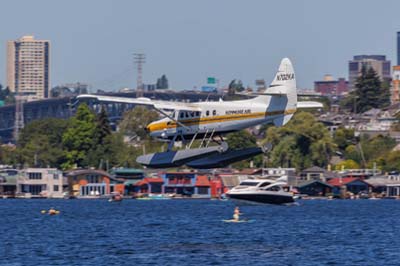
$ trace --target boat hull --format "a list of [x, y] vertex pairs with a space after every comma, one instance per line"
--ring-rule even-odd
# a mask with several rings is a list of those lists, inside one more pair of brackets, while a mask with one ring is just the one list
[[248, 192], [250, 193], [227, 193], [227, 195], [230, 199], [256, 203], [275, 204], [282, 204], [293, 203], [294, 201], [293, 196], [289, 194], [267, 193], [254, 193]]

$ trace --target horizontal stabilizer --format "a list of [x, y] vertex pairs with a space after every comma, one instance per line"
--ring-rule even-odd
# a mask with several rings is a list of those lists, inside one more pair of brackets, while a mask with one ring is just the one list
[[297, 107], [298, 109], [307, 108], [323, 108], [323, 104], [319, 102], [305, 101], [301, 101], [303, 102], [297, 102]]

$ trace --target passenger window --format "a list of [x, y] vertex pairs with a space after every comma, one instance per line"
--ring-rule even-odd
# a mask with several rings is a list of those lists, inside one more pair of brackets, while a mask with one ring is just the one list
[[206, 112], [206, 116], [209, 116], [210, 113], [208, 109]]
[[213, 110], [213, 116], [217, 115], [216, 114], [216, 110]]
[[198, 111], [196, 111], [196, 117], [200, 117], [200, 112]]
[[180, 118], [184, 118], [184, 113], [182, 111], [180, 114]]
[[186, 119], [187, 118], [189, 117], [189, 113], [187, 112], [185, 112]]

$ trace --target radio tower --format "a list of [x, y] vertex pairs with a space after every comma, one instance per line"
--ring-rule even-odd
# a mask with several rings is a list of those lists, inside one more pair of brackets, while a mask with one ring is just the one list
[[142, 75], [143, 65], [145, 62], [145, 54], [141, 53], [135, 53], [134, 56], [134, 62], [137, 66], [137, 82], [136, 95], [137, 99], [139, 97], [143, 97], [143, 88]]
[[21, 94], [17, 91], [16, 95], [15, 96], [16, 101], [15, 105], [16, 109], [15, 114], [14, 133], [14, 137], [16, 144], [18, 141], [20, 130], [24, 127], [24, 123], [23, 104], [23, 98]]

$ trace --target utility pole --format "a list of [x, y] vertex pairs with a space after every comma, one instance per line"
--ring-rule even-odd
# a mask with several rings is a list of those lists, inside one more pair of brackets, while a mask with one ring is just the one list
[[134, 53], [134, 63], [136, 64], [137, 68], [137, 80], [136, 95], [137, 99], [139, 97], [143, 97], [143, 86], [142, 75], [143, 65], [145, 62], [145, 54], [141, 53]]

